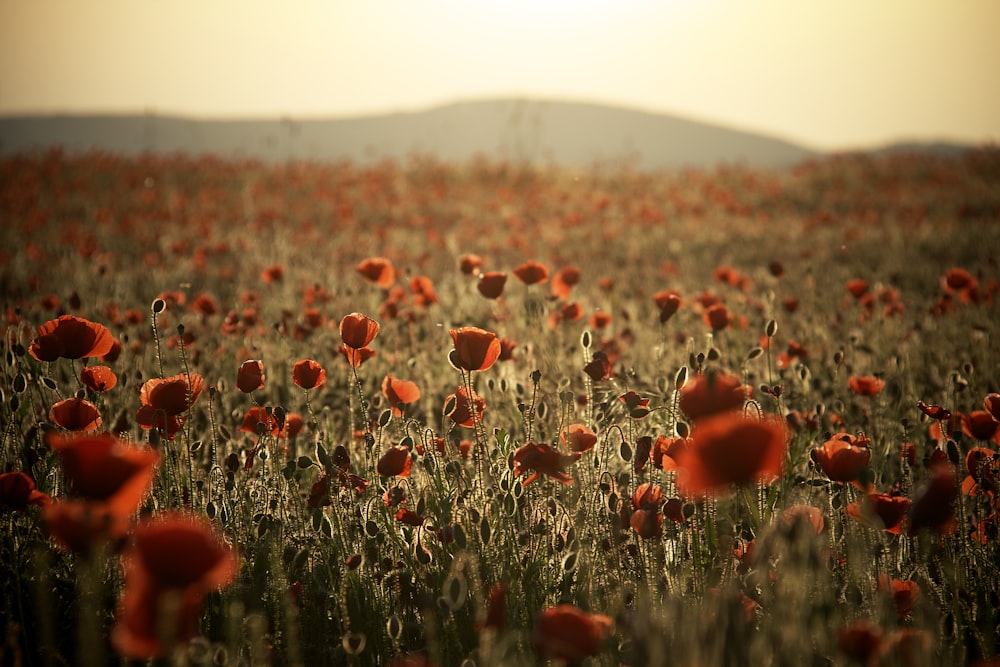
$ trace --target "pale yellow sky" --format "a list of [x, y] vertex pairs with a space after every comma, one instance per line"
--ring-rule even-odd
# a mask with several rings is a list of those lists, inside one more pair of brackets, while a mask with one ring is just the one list
[[153, 112], [197, 117], [338, 116], [421, 109], [461, 99], [506, 96], [557, 98], [615, 104], [713, 122], [781, 137], [822, 149], [865, 147], [902, 139], [1000, 142], [1000, 0], [290, 0], [0, 0], [0, 114], [75, 112]]

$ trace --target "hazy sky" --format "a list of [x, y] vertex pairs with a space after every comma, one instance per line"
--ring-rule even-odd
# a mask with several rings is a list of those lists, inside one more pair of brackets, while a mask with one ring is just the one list
[[144, 112], [214, 117], [355, 115], [419, 109], [462, 99], [508, 96], [557, 98], [608, 103], [705, 120], [794, 140], [815, 148], [844, 149], [907, 139], [1000, 142], [1000, 0], [271, 0], [0, 0], [0, 114], [47, 112]]

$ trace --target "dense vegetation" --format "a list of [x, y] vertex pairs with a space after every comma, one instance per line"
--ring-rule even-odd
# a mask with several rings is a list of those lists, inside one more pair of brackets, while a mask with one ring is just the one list
[[0, 162], [0, 244], [4, 323], [0, 372], [0, 613], [4, 665], [112, 664], [151, 658], [169, 664], [518, 665], [560, 661], [601, 665], [710, 665], [987, 664], [1000, 647], [1000, 545], [997, 534], [1000, 363], [996, 228], [1000, 221], [1000, 153], [986, 148], [956, 158], [840, 155], [776, 173], [737, 167], [644, 174], [605, 164], [574, 172], [497, 163], [265, 164], [189, 156], [27, 155]]

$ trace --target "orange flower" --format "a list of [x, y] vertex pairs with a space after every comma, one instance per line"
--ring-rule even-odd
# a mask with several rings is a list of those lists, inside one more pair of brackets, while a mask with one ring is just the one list
[[1000, 432], [1000, 422], [997, 422], [990, 413], [984, 410], [976, 410], [969, 413], [962, 413], [961, 417], [962, 431], [968, 436], [973, 439], [981, 441], [996, 441]]
[[984, 399], [983, 404], [986, 411], [990, 413], [995, 420], [1000, 421], [1000, 394], [994, 392], [987, 395]]
[[172, 438], [181, 428], [184, 422], [179, 417], [193, 405], [204, 390], [205, 386], [202, 377], [197, 374], [181, 374], [166, 378], [156, 378], [146, 381], [140, 389], [140, 398], [141, 406], [137, 414], [137, 422], [144, 429], [149, 430], [155, 428], [163, 432], [168, 438]]
[[513, 471], [515, 476], [520, 476], [532, 472], [522, 484], [526, 486], [533, 482], [541, 473], [565, 485], [572, 483], [573, 478], [564, 472], [564, 468], [572, 464], [581, 457], [581, 453], [562, 454], [557, 450], [546, 444], [528, 442], [514, 452], [514, 460]]
[[349, 348], [359, 350], [368, 346], [377, 335], [380, 328], [377, 322], [360, 313], [355, 312], [345, 316], [340, 323], [339, 329], [344, 344]]
[[580, 269], [573, 267], [566, 267], [556, 272], [550, 286], [551, 292], [557, 299], [564, 300], [568, 298], [573, 286], [579, 282], [581, 275]]
[[304, 359], [294, 363], [292, 374], [294, 383], [298, 386], [304, 389], [313, 389], [323, 385], [326, 379], [326, 370], [317, 362], [310, 359]]
[[500, 297], [503, 291], [507, 278], [507, 274], [500, 272], [488, 272], [480, 275], [477, 284], [478, 291], [485, 297], [491, 299], [496, 299]]
[[100, 357], [109, 353], [114, 345], [114, 339], [110, 331], [103, 325], [72, 315], [63, 315], [42, 325], [37, 331], [36, 337], [29, 347], [29, 354], [38, 361], [52, 362], [59, 358], [76, 359], [91, 357]]
[[857, 446], [852, 442], [853, 438], [845, 433], [828, 440], [811, 451], [811, 457], [830, 480], [837, 482], [851, 482], [859, 480], [867, 471], [872, 451], [866, 446]]
[[659, 534], [664, 515], [660, 511], [663, 500], [663, 494], [661, 486], [645, 483], [638, 486], [631, 498], [633, 511], [630, 520], [630, 526], [642, 539], [649, 539]]
[[[123, 657], [141, 660], [162, 657], [170, 647], [195, 637], [205, 595], [232, 582], [238, 573], [238, 559], [234, 551], [225, 544], [221, 535], [205, 520], [176, 511], [168, 511], [153, 516], [136, 527], [132, 546], [122, 559], [125, 585], [116, 614], [116, 624], [112, 634], [112, 644]], [[173, 634], [164, 641], [164, 628], [170, 628]], [[172, 605], [165, 604], [168, 595], [176, 602]]]
[[786, 429], [784, 423], [775, 419], [757, 420], [748, 418], [737, 412], [730, 412], [704, 418], [695, 425], [690, 441], [690, 446], [679, 455], [678, 487], [686, 496], [703, 496], [725, 489], [731, 485], [742, 485], [757, 482], [768, 483], [781, 474], [786, 446]]
[[698, 374], [693, 381], [683, 386], [678, 404], [682, 411], [690, 420], [695, 421], [703, 417], [729, 411], [742, 409], [748, 391], [737, 375], [712, 373]]
[[485, 399], [477, 394], [473, 391], [473, 402], [475, 406], [476, 414], [476, 419], [473, 421], [473, 416], [469, 405], [468, 394], [464, 386], [460, 386], [455, 393], [448, 396], [445, 401], [446, 406], [454, 400], [454, 408], [447, 414], [451, 420], [458, 425], [467, 428], [473, 428], [476, 422], [481, 422], [486, 406]]
[[356, 266], [356, 270], [367, 280], [386, 290], [395, 283], [396, 275], [395, 270], [390, 260], [383, 257], [374, 257], [365, 259]]
[[249, 408], [244, 416], [240, 431], [258, 435], [269, 434], [278, 436], [284, 427], [284, 422], [279, 420], [274, 411], [264, 407], [255, 405]]
[[560, 433], [560, 439], [564, 447], [575, 452], [583, 452], [588, 451], [596, 445], [598, 439], [594, 431], [582, 424], [572, 424], [563, 429]]
[[680, 437], [667, 438], [666, 436], [660, 435], [652, 446], [649, 456], [655, 466], [667, 472], [676, 470], [678, 466], [677, 462], [681, 456], [682, 452], [689, 446], [688, 439]]
[[599, 382], [607, 380], [614, 377], [610, 360], [605, 352], [599, 350], [593, 354], [593, 359], [584, 366], [583, 371], [595, 382]]
[[420, 390], [414, 382], [398, 379], [387, 373], [384, 379], [381, 386], [382, 393], [388, 400], [394, 415], [398, 417], [402, 415], [402, 411], [399, 407], [400, 404], [408, 405], [414, 402], [420, 398], [421, 394]]
[[848, 381], [849, 388], [856, 394], [860, 396], [874, 396], [880, 392], [885, 386], [884, 380], [871, 376], [849, 376]]
[[59, 457], [70, 494], [75, 497], [105, 503], [108, 510], [127, 517], [137, 511], [140, 504], [152, 485], [156, 466], [160, 459], [156, 451], [148, 447], [126, 443], [109, 434], [79, 435], [60, 435], [51, 432], [46, 438], [46, 443]]
[[409, 448], [404, 445], [398, 445], [391, 448], [383, 454], [377, 463], [376, 469], [379, 475], [386, 477], [394, 476], [403, 477], [409, 477], [412, 465], [412, 461]]
[[29, 504], [44, 507], [52, 501], [48, 495], [37, 490], [34, 480], [24, 472], [9, 472], [0, 474], [0, 509], [10, 509], [16, 511], [24, 511]]
[[456, 367], [469, 371], [486, 371], [498, 360], [501, 350], [501, 345], [495, 333], [490, 332], [474, 327], [463, 327], [449, 331], [454, 343], [454, 351], [452, 361]]
[[83, 399], [75, 397], [59, 401], [52, 406], [49, 412], [49, 419], [62, 428], [72, 431], [88, 431], [95, 430], [101, 426], [102, 420], [100, 413], [96, 406], [92, 403]]
[[655, 293], [652, 298], [659, 309], [659, 319], [662, 324], [668, 321], [679, 309], [682, 305], [682, 301], [679, 293], [676, 290], [668, 289]]
[[862, 279], [852, 279], [846, 283], [846, 289], [851, 295], [857, 299], [859, 299], [867, 293], [869, 289], [869, 283]]
[[423, 307], [439, 302], [432, 281], [426, 276], [420, 275], [411, 279], [410, 284], [410, 290], [415, 295], [414, 302], [419, 306]]
[[265, 268], [261, 273], [261, 279], [266, 283], [270, 284], [282, 281], [284, 277], [284, 266], [277, 264]]
[[244, 393], [251, 393], [264, 387], [265, 377], [263, 363], [259, 360], [247, 360], [242, 363], [238, 371], [237, 378], [237, 388]]
[[377, 355], [376, 351], [368, 347], [364, 347], [357, 349], [352, 348], [342, 344], [338, 351], [348, 362], [354, 368], [360, 367], [365, 361]]
[[530, 260], [512, 270], [514, 274], [524, 285], [530, 285], [543, 283], [548, 280], [549, 273], [545, 266], [533, 260]]
[[919, 585], [914, 581], [910, 580], [890, 579], [888, 575], [882, 574], [878, 576], [877, 590], [881, 593], [890, 595], [898, 618], [902, 620], [910, 616], [920, 597], [921, 591]]
[[721, 303], [717, 303], [707, 308], [704, 314], [704, 320], [706, 325], [710, 327], [713, 331], [719, 331], [728, 327], [732, 319], [730, 314], [726, 307]]
[[822, 512], [817, 508], [813, 506], [804, 504], [797, 504], [789, 507], [782, 511], [778, 518], [780, 525], [786, 528], [790, 528], [800, 522], [804, 525], [809, 526], [817, 534], [821, 533], [825, 525], [825, 521]]
[[846, 509], [848, 516], [867, 526], [894, 534], [901, 534], [903, 521], [911, 505], [910, 499], [903, 496], [893, 496], [888, 494], [872, 493], [864, 496], [861, 500], [849, 504]]
[[112, 389], [117, 383], [117, 377], [111, 368], [101, 365], [97, 366], [88, 366], [83, 368], [80, 373], [81, 380], [90, 390], [98, 393]]
[[532, 635], [532, 647], [543, 658], [550, 658], [571, 663], [578, 663], [587, 657], [597, 655], [602, 649], [604, 643], [613, 633], [614, 621], [606, 615], [590, 614], [569, 603], [565, 603], [542, 610], [535, 619]]
[[484, 265], [484, 258], [477, 254], [468, 253], [470, 254], [463, 254], [459, 259], [459, 266], [462, 273], [466, 275], [473, 275]]
[[931, 465], [931, 476], [915, 493], [908, 514], [908, 534], [913, 535], [926, 528], [944, 535], [953, 533], [957, 527], [954, 517], [954, 507], [958, 494], [958, 487], [955, 477], [955, 471], [947, 462]]

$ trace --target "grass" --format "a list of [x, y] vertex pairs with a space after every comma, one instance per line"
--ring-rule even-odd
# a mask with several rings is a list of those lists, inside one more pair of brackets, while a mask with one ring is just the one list
[[[987, 664], [1000, 644], [1000, 557], [989, 453], [977, 492], [937, 502], [947, 516], [920, 530], [911, 516], [898, 535], [860, 522], [845, 511], [869, 490], [920, 501], [941, 457], [953, 486], [966, 480], [966, 453], [978, 446], [996, 452], [997, 437], [976, 440], [960, 427], [1000, 385], [995, 227], [1000, 216], [1000, 154], [989, 147], [958, 158], [837, 156], [776, 173], [737, 167], [644, 174], [605, 164], [574, 172], [481, 161], [456, 166], [425, 159], [375, 165], [295, 163], [277, 166], [204, 157], [45, 153], [0, 162], [4, 312], [0, 471], [25, 473], [55, 501], [74, 495], [61, 459], [47, 443], [54, 403], [76, 395], [95, 404], [105, 431], [160, 454], [154, 478], [130, 523], [184, 509], [219, 532], [240, 563], [229, 584], [204, 591], [192, 638], [158, 643], [161, 664], [498, 665], [545, 664], [547, 652], [592, 665], [724, 665]], [[0, 618], [4, 619], [3, 664], [129, 664], [110, 637], [135, 611], [122, 608], [134, 535], [76, 554], [51, 539], [46, 507], [2, 508]], [[704, 494], [685, 493], [678, 476], [642, 459], [641, 439], [699, 434], [699, 422], [680, 410], [678, 388], [729, 374], [753, 390], [741, 413], [784, 423], [781, 475]], [[103, 324], [122, 345], [118, 358], [38, 361], [27, 352], [44, 323], [66, 312]], [[140, 388], [152, 378], [204, 377], [205, 390], [185, 411], [173, 438], [139, 425]], [[530, 442], [552, 445], [566, 456], [559, 434], [572, 423], [592, 428], [598, 443], [564, 468], [572, 483], [514, 474], [515, 451]], [[450, 329], [476, 326], [514, 343], [512, 358], [466, 376], [449, 363]], [[841, 433], [870, 438], [870, 459], [855, 484], [832, 481], [811, 452]], [[353, 369], [341, 353], [340, 319], [356, 311], [379, 323], [373, 357]], [[468, 252], [483, 257], [482, 270], [508, 273], [502, 297], [487, 300], [458, 265]], [[644, 539], [631, 526], [633, 493], [646, 482], [663, 490], [650, 512], [662, 522]], [[254, 407], [302, 417], [302, 431], [289, 438], [243, 418]], [[466, 429], [450, 420], [463, 384], [486, 400], [482, 418]], [[380, 387], [386, 374], [415, 383], [421, 395], [396, 415]], [[292, 366], [301, 359], [316, 359], [328, 373], [324, 385], [307, 391], [292, 382]], [[390, 287], [378, 287], [354, 269], [368, 257], [387, 257], [397, 273]], [[380, 476], [375, 464], [398, 444], [412, 452], [410, 476]], [[264, 387], [245, 394], [237, 388], [237, 370], [246, 359], [262, 360]], [[81, 370], [110, 365], [119, 383], [103, 393], [85, 387]], [[955, 413], [950, 432], [937, 438], [918, 401]], [[548, 267], [550, 280], [526, 286], [511, 273], [528, 259]], [[561, 301], [549, 291], [555, 272], [578, 267], [581, 279]], [[663, 323], [653, 296], [676, 289], [683, 305]], [[599, 350], [608, 356], [614, 377], [595, 380], [583, 370]], [[885, 382], [873, 397], [852, 392], [848, 378], [866, 376]], [[954, 267], [969, 271], [976, 289], [950, 288], [945, 277]], [[704, 315], [713, 302], [724, 305], [730, 324], [713, 330]], [[553, 621], [546, 611], [566, 602], [591, 615]], [[430, 278], [437, 301], [410, 291], [417, 275]], [[368, 483], [362, 492], [341, 483], [343, 466]], [[642, 410], [619, 399], [629, 390], [649, 402]], [[420, 526], [396, 518], [401, 506], [423, 517]], [[859, 298], [845, 288], [855, 278], [869, 285]], [[680, 521], [662, 517], [676, 498]], [[903, 443], [913, 444], [913, 463], [900, 456]], [[466, 460], [459, 442], [474, 442]]]

